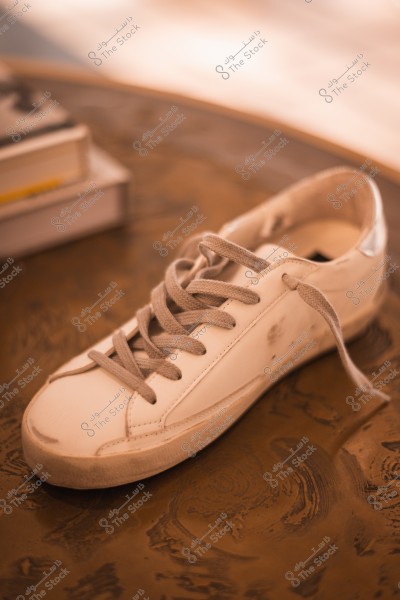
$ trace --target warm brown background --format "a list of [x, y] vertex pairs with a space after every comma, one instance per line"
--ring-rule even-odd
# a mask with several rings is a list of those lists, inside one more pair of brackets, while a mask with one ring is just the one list
[[[151, 600], [278, 600], [294, 598], [361, 600], [400, 597], [400, 504], [398, 495], [377, 512], [367, 501], [368, 496], [400, 473], [400, 376], [389, 387], [394, 401], [387, 407], [367, 406], [354, 414], [344, 400], [353, 390], [334, 352], [288, 376], [256, 404], [228, 433], [193, 459], [144, 482], [153, 498], [110, 536], [99, 525], [99, 520], [122, 504], [135, 485], [100, 491], [80, 492], [44, 485], [10, 514], [0, 514], [1, 544], [1, 599], [12, 600], [39, 581], [55, 560], [60, 560], [71, 573], [47, 597], [74, 600], [131, 599], [140, 587]], [[124, 322], [148, 299], [149, 290], [159, 281], [170, 257], [162, 258], [151, 246], [169, 229], [173, 229], [192, 204], [197, 204], [206, 217], [205, 227], [212, 230], [302, 176], [343, 161], [292, 140], [281, 153], [249, 181], [242, 181], [234, 169], [249, 153], [257, 151], [270, 132], [242, 121], [180, 103], [187, 120], [145, 159], [132, 149], [132, 142], [157, 123], [175, 101], [121, 89], [37, 81], [77, 117], [91, 126], [95, 141], [133, 171], [131, 193], [134, 220], [125, 227], [17, 261], [24, 271], [0, 293], [2, 322], [0, 382], [9, 381], [30, 355], [42, 369], [36, 380], [0, 410], [1, 498], [11, 489], [20, 486], [28, 470], [21, 453], [20, 424], [24, 408], [49, 373]], [[400, 368], [399, 299], [399, 276], [391, 277], [392, 290], [380, 314], [363, 337], [349, 346], [356, 363], [369, 375], [387, 359]], [[116, 306], [82, 334], [69, 321], [114, 279], [126, 293]], [[274, 490], [261, 477], [305, 435], [318, 448], [306, 463]], [[181, 552], [196, 536], [201, 537], [222, 511], [226, 513], [235, 528], [194, 564], [188, 564]], [[296, 589], [283, 576], [309, 556], [325, 535], [339, 547], [336, 554]], [[378, 177], [389, 219], [392, 259], [399, 264], [398, 217], [398, 188]]]
[[[187, 97], [245, 113], [270, 124], [281, 123], [292, 131], [325, 149], [337, 148], [351, 160], [357, 160], [366, 153], [396, 181], [400, 183], [400, 159], [398, 135], [400, 128], [399, 98], [400, 44], [400, 0], [195, 0], [94, 0], [59, 2], [40, 0], [4, 35], [0, 36], [0, 51], [9, 57], [27, 59], [37, 58], [55, 69], [79, 68], [84, 75], [92, 75]], [[89, 51], [95, 51], [101, 41], [112, 35], [129, 14], [140, 28], [129, 41], [121, 46], [98, 66], [88, 56]], [[224, 65], [227, 55], [238, 52], [256, 30], [267, 41], [249, 61], [244, 55], [252, 44], [234, 60], [236, 64], [242, 57], [245, 64], [234, 73], [227, 65], [228, 80], [215, 70], [217, 65]], [[343, 92], [332, 93], [333, 102], [318, 93], [320, 89], [330, 91], [329, 81], [343, 74], [347, 68], [352, 69], [337, 83]], [[0, 0], [0, 5], [10, 6], [11, 0]], [[354, 59], [362, 55], [356, 68], [352, 67]], [[356, 72], [365, 63], [369, 64], [365, 71]], [[354, 71], [357, 77], [346, 79]]]

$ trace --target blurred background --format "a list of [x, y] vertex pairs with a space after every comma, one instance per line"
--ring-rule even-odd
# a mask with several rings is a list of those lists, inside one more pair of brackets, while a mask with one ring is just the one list
[[[243, 113], [258, 122], [284, 124], [287, 131], [349, 157], [370, 157], [392, 178], [400, 180], [399, 124], [400, 20], [400, 0], [258, 0], [244, 1], [180, 0], [114, 0], [73, 0], [57, 3], [46, 0], [32, 0], [31, 4], [21, 2], [13, 8], [14, 0], [2, 3], [0, 25], [7, 21], [6, 13], [21, 15], [9, 30], [0, 34], [0, 53], [21, 70], [48, 69], [58, 73], [77, 72], [185, 97]], [[226, 69], [229, 79], [215, 69], [230, 56], [234, 56], [256, 31], [268, 42], [235, 71]], [[117, 48], [97, 65], [88, 55], [109, 39], [129, 16], [140, 29], [123, 44], [109, 43]], [[322, 90], [329, 92], [328, 84], [344, 72], [359, 54], [370, 66], [332, 101]], [[30, 7], [22, 14], [21, 6]]]

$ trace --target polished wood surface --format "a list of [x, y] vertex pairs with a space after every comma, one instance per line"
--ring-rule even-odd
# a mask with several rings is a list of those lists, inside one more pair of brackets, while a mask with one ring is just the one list
[[[91, 127], [95, 141], [131, 170], [132, 221], [124, 227], [15, 261], [23, 271], [0, 292], [2, 344], [0, 383], [9, 382], [30, 357], [41, 368], [36, 378], [0, 409], [1, 488], [0, 521], [2, 556], [0, 571], [2, 599], [27, 598], [45, 588], [43, 583], [26, 595], [27, 587], [36, 585], [48, 574], [47, 583], [64, 568], [69, 571], [53, 590], [45, 591], [49, 598], [73, 600], [150, 598], [154, 600], [282, 600], [293, 598], [360, 600], [400, 597], [400, 492], [395, 475], [400, 473], [400, 376], [385, 386], [393, 401], [385, 406], [369, 402], [354, 413], [344, 399], [354, 392], [335, 352], [327, 355], [291, 374], [271, 389], [233, 428], [206, 449], [171, 470], [142, 482], [151, 497], [136, 511], [110, 528], [109, 512], [121, 506], [134, 491], [137, 484], [107, 490], [83, 492], [42, 485], [30, 494], [26, 480], [31, 474], [23, 459], [19, 429], [24, 408], [51, 372], [123, 323], [145, 302], [180, 246], [163, 258], [152, 246], [196, 204], [206, 219], [197, 230], [214, 229], [300, 177], [341, 162], [338, 158], [292, 140], [277, 156], [245, 182], [234, 169], [272, 133], [231, 117], [182, 104], [177, 107], [186, 119], [144, 158], [132, 147], [133, 142], [158, 124], [174, 103], [173, 98], [160, 99], [117, 89], [38, 80], [37, 84], [50, 92], [79, 119]], [[393, 369], [400, 369], [399, 282], [397, 272], [390, 279], [391, 290], [380, 313], [362, 337], [348, 345], [356, 363], [369, 376], [388, 359]], [[113, 280], [126, 292], [123, 298], [84, 332], [79, 332], [70, 321]], [[398, 212], [398, 188], [378, 176], [377, 181], [383, 191], [390, 232], [390, 255], [399, 265]], [[304, 435], [315, 449], [303, 463], [274, 482], [262, 476], [288, 457]], [[221, 514], [227, 530], [212, 541], [210, 530]], [[62, 564], [53, 575], [49, 572], [56, 560]]]

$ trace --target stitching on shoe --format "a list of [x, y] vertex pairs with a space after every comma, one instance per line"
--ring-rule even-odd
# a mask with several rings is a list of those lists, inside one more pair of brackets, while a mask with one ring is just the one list
[[[145, 438], [156, 437], [166, 432], [165, 428], [154, 432], [137, 435], [133, 437], [127, 438], [119, 438], [111, 442], [106, 442], [99, 447], [96, 452], [97, 456], [103, 449], [117, 445], [126, 441], [139, 440]], [[173, 424], [168, 426], [168, 432], [176, 430], [183, 424], [194, 423], [199, 415], [197, 414], [186, 418], [178, 423]], [[226, 397], [215, 406], [209, 407], [202, 412], [203, 419], [205, 419], [214, 412], [216, 406], [220, 405], [219, 404], [223, 405]], [[257, 376], [252, 380], [241, 387], [244, 387], [250, 383], [254, 382], [259, 377]], [[231, 395], [232, 395], [240, 391], [240, 387], [239, 389], [234, 391]], [[230, 403], [234, 405], [234, 402]]]

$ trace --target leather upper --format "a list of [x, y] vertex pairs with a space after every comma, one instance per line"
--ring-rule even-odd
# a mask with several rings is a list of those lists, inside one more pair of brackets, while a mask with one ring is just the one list
[[[326, 195], [330, 181], [334, 186], [355, 171], [344, 169], [334, 169], [302, 182], [223, 227], [219, 234], [243, 245], [250, 239], [259, 246], [254, 253], [263, 258], [275, 253], [284, 259], [272, 263], [265, 274], [255, 273], [240, 265], [231, 268], [229, 281], [250, 289], [261, 297], [258, 304], [248, 305], [235, 300], [228, 300], [219, 307], [234, 317], [237, 326], [230, 330], [208, 325], [198, 325], [191, 334], [205, 345], [207, 352], [202, 357], [179, 351], [169, 357], [182, 372], [182, 379], [174, 382], [158, 374], [151, 374], [146, 381], [156, 391], [157, 403], [152, 405], [101, 368], [95, 367], [84, 372], [60, 377], [49, 383], [39, 392], [29, 406], [29, 427], [40, 443], [49, 444], [54, 452], [77, 456], [122, 452], [154, 443], [156, 438], [189, 426], [202, 416], [210, 414], [222, 403], [234, 400], [240, 390], [252, 387], [263, 390], [272, 385], [265, 373], [266, 368], [286, 352], [290, 343], [305, 331], [315, 342], [313, 354], [317, 354], [329, 341], [330, 332], [320, 315], [303, 301], [282, 282], [282, 274], [287, 273], [313, 285], [325, 293], [337, 312], [344, 329], [369, 310], [381, 291], [381, 285], [357, 307], [346, 294], [358, 281], [368, 277], [373, 266], [385, 256], [386, 232], [379, 192], [372, 182], [366, 183], [357, 210], [348, 203], [336, 213]], [[317, 209], [312, 201], [322, 203], [321, 216], [346, 218], [360, 228], [360, 236], [356, 244], [334, 260], [322, 263], [298, 257], [268, 240], [272, 233], [277, 236], [299, 220], [307, 221]], [[62, 366], [55, 374], [60, 374], [92, 365], [86, 351]], [[90, 348], [103, 352], [112, 351], [112, 335]], [[136, 332], [136, 318], [120, 327], [129, 338]], [[304, 206], [308, 196], [307, 214], [294, 207], [297, 202]]]

